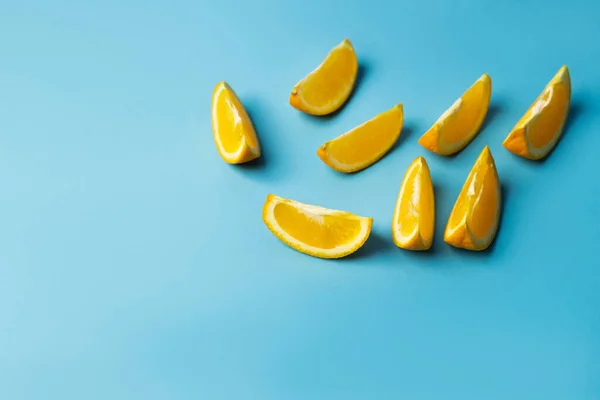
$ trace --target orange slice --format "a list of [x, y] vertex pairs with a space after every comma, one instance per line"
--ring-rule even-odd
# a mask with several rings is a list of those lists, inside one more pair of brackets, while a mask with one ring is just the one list
[[459, 97], [449, 109], [445, 111], [428, 131], [419, 139], [419, 143], [425, 148], [435, 153], [443, 155], [451, 155], [461, 150], [471, 142], [478, 132], [486, 116], [489, 106], [492, 86], [491, 79], [488, 74], [483, 74], [478, 80]]
[[310, 205], [269, 194], [263, 207], [262, 217], [264, 222], [274, 235], [289, 246], [300, 252], [319, 258], [340, 258], [353, 253], [361, 247], [369, 237], [372, 225], [372, 218], [361, 217], [348, 212], [329, 209], [318, 206]]
[[403, 121], [403, 108], [401, 103], [391, 109], [380, 114], [368, 121], [344, 134], [324, 144], [318, 149], [317, 154], [325, 163], [336, 171], [348, 173], [359, 171], [373, 164], [386, 154], [397, 140], [401, 132]]
[[554, 148], [562, 133], [570, 107], [571, 95], [571, 82], [568, 67], [563, 65], [543, 91], [518, 122], [503, 142], [503, 146], [513, 153], [529, 159], [537, 160], [543, 158]]
[[435, 218], [434, 199], [434, 193], [429, 168], [426, 161], [423, 157], [419, 157], [412, 162], [406, 172], [399, 193], [394, 214], [392, 228], [394, 243], [400, 248], [412, 250], [426, 250], [431, 247], [433, 239]]
[[329, 114], [337, 110], [345, 103], [352, 91], [355, 83], [358, 70], [358, 61], [351, 42], [346, 38], [342, 43], [331, 50], [323, 61], [316, 69], [294, 86], [290, 96], [290, 104], [295, 108], [306, 113], [314, 115], [324, 115]]
[[212, 100], [212, 125], [214, 138], [217, 149], [224, 161], [231, 164], [236, 164], [243, 163], [258, 158], [261, 153], [260, 146], [251, 120], [239, 99], [231, 87], [225, 82], [220, 82], [214, 89]]
[[445, 229], [444, 240], [449, 244], [455, 247], [478, 251], [486, 249], [494, 239], [498, 227], [501, 205], [501, 196], [500, 183], [495, 164], [490, 149], [486, 146], [473, 166], [452, 210]]

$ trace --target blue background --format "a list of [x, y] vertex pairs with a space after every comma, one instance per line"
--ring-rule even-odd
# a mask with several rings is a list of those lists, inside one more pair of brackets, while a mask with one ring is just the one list
[[[340, 1], [95, 1], [3, 1], [0, 14], [0, 399], [600, 399], [600, 264], [598, 260], [600, 169], [600, 4], [596, 1]], [[355, 256], [339, 261], [318, 260], [295, 252], [278, 241], [261, 222], [261, 207], [268, 193], [374, 217], [373, 237]], [[486, 143], [493, 149], [502, 183], [505, 204], [497, 241], [488, 252], [477, 254], [454, 250], [442, 242], [443, 225], [471, 166]], [[563, 139], [545, 162], [529, 162], [509, 154], [500, 142], [563, 63], [570, 67], [573, 86], [572, 110]], [[345, 36], [353, 41], [363, 71], [349, 104], [333, 118], [314, 118], [299, 113], [288, 104], [289, 91]], [[398, 146], [379, 163], [353, 176], [340, 175], [327, 167], [314, 154], [319, 145], [399, 102], [405, 103], [405, 127]], [[395, 248], [391, 240], [391, 217], [405, 167], [420, 154], [429, 161], [435, 186], [437, 222], [433, 251], [420, 255]], [[418, 146], [417, 139], [454, 100], [485, 71], [493, 78], [492, 106], [483, 130], [463, 152], [452, 158], [437, 157]], [[223, 78], [233, 86], [251, 114], [264, 150], [263, 160], [251, 166], [231, 167], [220, 160], [211, 137], [210, 106], [212, 89]]]

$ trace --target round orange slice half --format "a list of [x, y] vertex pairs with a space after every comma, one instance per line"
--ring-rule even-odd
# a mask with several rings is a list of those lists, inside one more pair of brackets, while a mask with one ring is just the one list
[[401, 103], [391, 109], [380, 114], [368, 121], [340, 136], [324, 144], [318, 149], [317, 154], [325, 164], [339, 172], [350, 173], [361, 170], [375, 163], [387, 153], [398, 139], [403, 125], [403, 108]]
[[348, 212], [329, 209], [318, 206], [306, 204], [269, 194], [263, 207], [262, 217], [264, 222], [272, 233], [287, 245], [300, 252], [319, 258], [340, 258], [356, 252], [366, 241], [370, 234], [373, 222], [372, 218], [358, 216]]
[[330, 51], [326, 57], [318, 67], [294, 86], [289, 99], [291, 105], [295, 108], [306, 113], [314, 115], [327, 115], [337, 110], [346, 102], [352, 91], [356, 80], [358, 69], [358, 61], [353, 47], [350, 40], [346, 39]]
[[231, 87], [225, 82], [221, 82], [215, 86], [212, 98], [212, 124], [214, 140], [218, 151], [225, 162], [232, 164], [237, 164], [246, 162], [260, 157], [261, 152], [259, 142], [257, 138], [253, 124], [244, 107]]
[[435, 153], [443, 155], [450, 155], [458, 152], [468, 145], [478, 133], [488, 111], [491, 95], [492, 83], [489, 74], [483, 74], [478, 80], [459, 97], [449, 109], [445, 111], [427, 132], [419, 139], [419, 143], [425, 148]]

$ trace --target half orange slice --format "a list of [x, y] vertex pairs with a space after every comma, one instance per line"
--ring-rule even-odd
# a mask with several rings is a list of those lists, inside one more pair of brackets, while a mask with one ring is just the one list
[[358, 69], [358, 61], [353, 46], [349, 40], [345, 39], [342, 43], [331, 50], [321, 64], [312, 72], [295, 85], [291, 93], [289, 101], [294, 108], [312, 115], [327, 115], [337, 110], [346, 102], [352, 91], [356, 80]]
[[380, 114], [368, 121], [340, 136], [323, 144], [318, 150], [317, 154], [321, 160], [336, 171], [347, 173], [355, 172], [368, 167], [384, 156], [392, 147], [400, 135], [403, 124], [403, 108], [401, 103], [391, 109]]
[[273, 234], [287, 245], [298, 251], [318, 258], [340, 258], [355, 252], [363, 245], [370, 235], [373, 219], [366, 217], [361, 217], [348, 212], [324, 208], [319, 206], [306, 204], [269, 194], [263, 207], [262, 217], [264, 222]]

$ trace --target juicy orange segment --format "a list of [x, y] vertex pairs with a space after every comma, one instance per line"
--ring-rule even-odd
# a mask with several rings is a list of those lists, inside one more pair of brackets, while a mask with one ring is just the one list
[[221, 82], [216, 85], [213, 93], [212, 102], [212, 125], [214, 138], [217, 149], [224, 161], [231, 164], [237, 164], [249, 161], [258, 158], [261, 153], [260, 147], [253, 124], [244, 107], [231, 87], [225, 82]]
[[407, 169], [400, 189], [393, 218], [392, 229], [394, 243], [400, 248], [412, 250], [426, 250], [431, 247], [433, 239], [435, 218], [434, 199], [434, 194], [429, 167], [423, 157], [418, 157]]
[[571, 83], [569, 71], [567, 66], [563, 66], [546, 86], [543, 91], [518, 122], [503, 142], [503, 146], [513, 153], [529, 159], [537, 160], [543, 158], [554, 148], [562, 133], [570, 107], [571, 95]]
[[478, 251], [486, 249], [494, 239], [498, 227], [501, 205], [501, 196], [500, 183], [493, 157], [488, 147], [486, 146], [473, 166], [452, 210], [445, 230], [444, 239], [447, 243], [455, 247]]
[[324, 144], [318, 149], [317, 154], [325, 163], [336, 171], [348, 173], [359, 171], [373, 164], [386, 154], [397, 140], [401, 132], [403, 121], [403, 111], [402, 104], [398, 104], [391, 109], [382, 113], [344, 134]]
[[290, 104], [295, 108], [306, 113], [314, 115], [324, 115], [332, 113], [341, 107], [348, 98], [352, 91], [355, 83], [358, 70], [358, 61], [351, 42], [346, 38], [342, 43], [332, 49], [321, 64], [312, 72], [295, 85], [290, 96]]
[[488, 110], [491, 96], [492, 83], [489, 74], [483, 74], [478, 80], [459, 97], [451, 107], [443, 113], [430, 129], [419, 139], [419, 143], [425, 148], [435, 153], [443, 155], [451, 155], [461, 150], [471, 142], [478, 132], [484, 120]]
[[262, 219], [273, 234], [287, 245], [302, 253], [321, 258], [340, 258], [353, 253], [361, 247], [369, 237], [372, 225], [372, 218], [361, 217], [348, 212], [329, 209], [318, 206], [310, 205], [269, 194], [263, 207]]

